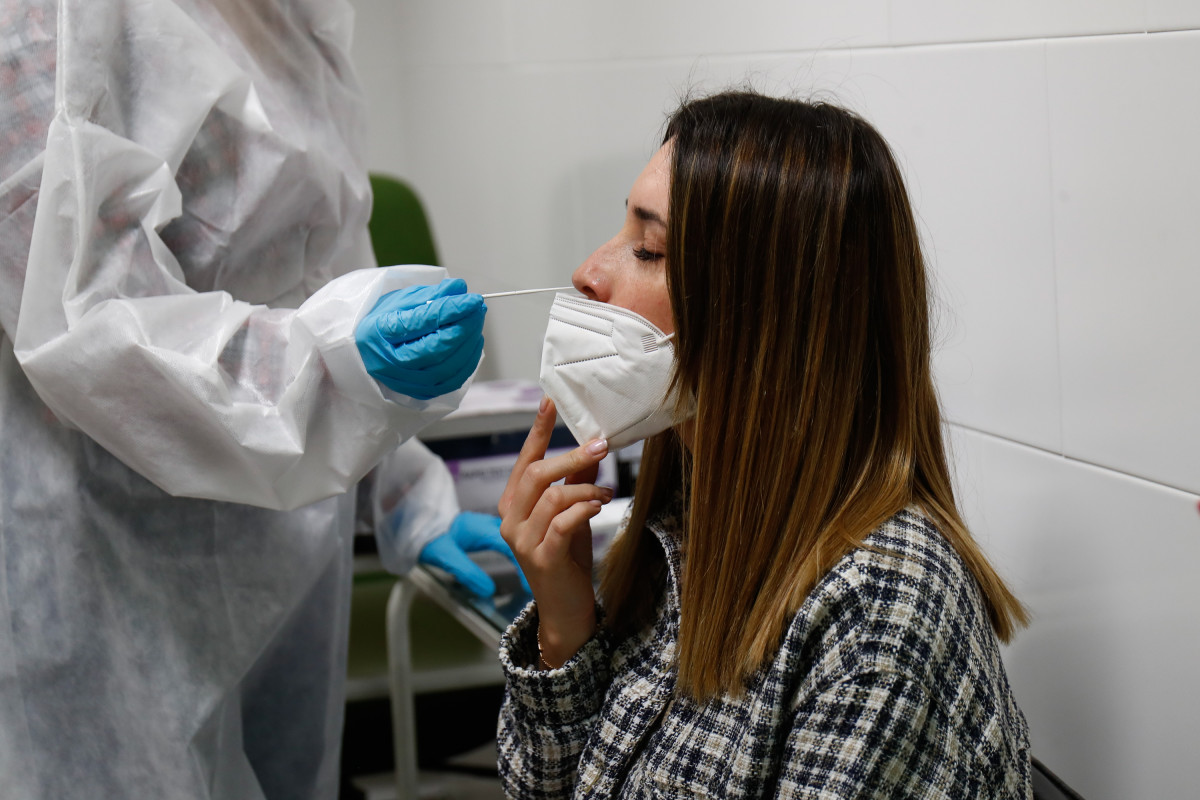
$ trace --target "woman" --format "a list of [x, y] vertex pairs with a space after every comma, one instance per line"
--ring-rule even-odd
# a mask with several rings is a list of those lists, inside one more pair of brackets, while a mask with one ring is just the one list
[[927, 287], [917, 231], [900, 174], [885, 142], [867, 123], [840, 108], [733, 92], [685, 103], [669, 120], [664, 142], [631, 189], [624, 228], [575, 271], [574, 284], [588, 299], [632, 310], [670, 336], [675, 350], [675, 426], [647, 440], [630, 520], [606, 558], [598, 604], [592, 592], [588, 521], [609, 495], [589, 482], [607, 447], [603, 438], [556, 458], [544, 459], [555, 404], [545, 402], [505, 491], [502, 528], [536, 596], [500, 645], [509, 685], [500, 727], [500, 770], [511, 797], [818, 797], [1025, 798], [1031, 794], [1028, 731], [1009, 687], [997, 645], [1027, 621], [1024, 611], [973, 541], [955, 507], [931, 370]]

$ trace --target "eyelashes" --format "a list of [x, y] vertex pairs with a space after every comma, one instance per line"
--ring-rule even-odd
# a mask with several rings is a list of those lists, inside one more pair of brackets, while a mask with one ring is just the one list
[[649, 250], [645, 247], [640, 245], [634, 247], [632, 252], [635, 258], [642, 261], [652, 261], [657, 260], [663, 257], [661, 253], [657, 253]]

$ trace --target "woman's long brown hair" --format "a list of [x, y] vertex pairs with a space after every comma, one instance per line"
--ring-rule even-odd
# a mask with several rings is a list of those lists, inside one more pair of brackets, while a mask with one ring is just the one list
[[728, 92], [685, 103], [669, 120], [664, 141], [672, 146], [667, 251], [667, 282], [677, 334], [676, 387], [696, 408], [689, 449], [670, 431], [646, 442], [629, 528], [609, 550], [601, 586], [610, 625], [626, 633], [650, 621], [664, 578], [663, 554], [644, 524], [650, 513], [682, 488], [686, 502], [678, 664], [680, 690], [697, 698], [739, 692], [745, 680], [775, 653], [786, 627], [814, 586], [845, 555], [894, 514], [911, 505], [921, 508], [962, 558], [982, 590], [994, 630], [1006, 642], [1027, 614], [986, 559], [958, 514], [943, 442], [940, 410], [931, 375], [929, 298], [919, 238], [901, 174], [885, 141], [866, 121], [836, 106], [765, 97], [752, 92]]

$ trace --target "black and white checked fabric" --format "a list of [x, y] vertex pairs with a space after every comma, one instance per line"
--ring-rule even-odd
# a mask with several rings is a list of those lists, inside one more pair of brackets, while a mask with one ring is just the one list
[[675, 694], [674, 656], [678, 632], [679, 518], [669, 513], [650, 524], [668, 556], [669, 579], [656, 623], [623, 642], [612, 642], [603, 628], [567, 665], [549, 672], [537, 671], [536, 606], [531, 604], [506, 633], [499, 652], [509, 681], [499, 727], [499, 767], [506, 793], [512, 798], [759, 798], [994, 798], [1006, 800], [1032, 797], [1027, 723], [1013, 698], [977, 584], [958, 557], [928, 520], [910, 509], [893, 517], [826, 575], [795, 616], [774, 659], [752, 678], [744, 695], [697, 702]]

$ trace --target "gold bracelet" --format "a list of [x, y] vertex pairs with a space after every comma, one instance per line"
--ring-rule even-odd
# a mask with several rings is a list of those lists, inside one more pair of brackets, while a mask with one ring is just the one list
[[538, 670], [547, 671], [555, 669], [546, 661], [542, 652], [542, 644], [540, 638], [540, 621], [535, 634], [538, 648]]

